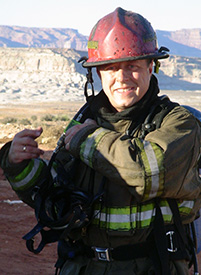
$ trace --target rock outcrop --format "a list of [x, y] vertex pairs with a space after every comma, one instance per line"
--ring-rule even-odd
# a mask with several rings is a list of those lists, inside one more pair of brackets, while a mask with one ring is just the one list
[[[86, 71], [78, 61], [82, 56], [86, 56], [88, 52], [78, 51], [71, 49], [23, 48], [0, 48], [0, 99], [2, 103], [22, 101], [24, 102], [39, 101], [50, 101], [83, 100], [84, 96], [84, 87], [86, 80]], [[169, 59], [162, 60], [160, 71], [158, 76], [160, 88], [166, 90], [201, 90], [201, 58], [187, 58], [172, 55]], [[101, 83], [93, 68], [93, 75], [95, 90], [98, 91], [101, 89]]]

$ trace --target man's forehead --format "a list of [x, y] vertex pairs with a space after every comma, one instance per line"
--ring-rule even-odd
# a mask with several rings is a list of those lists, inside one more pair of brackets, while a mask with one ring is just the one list
[[117, 66], [122, 66], [132, 64], [130, 65], [146, 64], [148, 63], [148, 60], [146, 59], [139, 59], [137, 60], [131, 60], [118, 62], [114, 62], [106, 64], [99, 66], [98, 67], [100, 70], [108, 67]]

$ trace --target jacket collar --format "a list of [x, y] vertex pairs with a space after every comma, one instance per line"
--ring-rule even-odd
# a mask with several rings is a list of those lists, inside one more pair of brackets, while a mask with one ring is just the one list
[[126, 109], [121, 112], [115, 112], [113, 108], [103, 90], [96, 96], [93, 99], [90, 103], [90, 107], [93, 114], [96, 119], [100, 118], [99, 119], [112, 123], [118, 122], [120, 120], [131, 120], [135, 122], [139, 121], [139, 119], [141, 120], [147, 116], [149, 112], [149, 110], [152, 104], [156, 99], [159, 92], [158, 82], [156, 76], [152, 75], [149, 88], [147, 92], [141, 100], [134, 105]]

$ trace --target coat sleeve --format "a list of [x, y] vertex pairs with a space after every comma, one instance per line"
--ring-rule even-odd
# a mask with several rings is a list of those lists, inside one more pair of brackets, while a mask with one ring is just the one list
[[[111, 131], [101, 127], [94, 129], [92, 133], [88, 134], [86, 130], [78, 132], [72, 140], [70, 146], [70, 151], [75, 157], [79, 157], [84, 163], [106, 176], [109, 180], [118, 184], [126, 185], [138, 200], [145, 201], [159, 196], [166, 197], [191, 199], [199, 196], [201, 183], [196, 170], [201, 141], [200, 138], [200, 128], [193, 116], [190, 115], [188, 111], [184, 111], [181, 107], [176, 107], [164, 120], [160, 128], [148, 134], [144, 140], [137, 138], [129, 138], [124, 134]], [[189, 182], [193, 182], [191, 188]]]
[[146, 137], [146, 139], [159, 145], [163, 149], [164, 155], [164, 166], [165, 170], [164, 187], [164, 196], [182, 199], [194, 199], [199, 196], [201, 189], [201, 179], [199, 176], [199, 159], [201, 151], [201, 128], [199, 122], [187, 110], [182, 107], [176, 107], [164, 120], [161, 127], [155, 131], [150, 133]]

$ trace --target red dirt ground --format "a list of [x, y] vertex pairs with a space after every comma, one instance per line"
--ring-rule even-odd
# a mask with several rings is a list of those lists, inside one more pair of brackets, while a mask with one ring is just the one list
[[[9, 184], [6, 180], [1, 180], [0, 183], [0, 248], [0, 275], [37, 275], [41, 274], [46, 275], [51, 275], [55, 274], [55, 265], [57, 258], [57, 244], [55, 243], [47, 245], [39, 255], [35, 255], [27, 250], [25, 241], [21, 238], [26, 234], [36, 225], [36, 220], [34, 212], [30, 207], [23, 203], [8, 203], [14, 201], [19, 201], [18, 197], [11, 188]], [[46, 151], [46, 156], [50, 156], [50, 152]]]
[[16, 195], [12, 190], [10, 186], [7, 181], [0, 181], [0, 217], [1, 221], [0, 230], [0, 274], [5, 275], [19, 275], [24, 274], [28, 275], [49, 274], [54, 274], [55, 270], [54, 265], [56, 261], [57, 257], [57, 251], [56, 244], [47, 245], [41, 253], [37, 255], [35, 255], [27, 250], [25, 242], [22, 238], [22, 236], [29, 232], [37, 222], [34, 216], [34, 211], [23, 203], [13, 204], [9, 204], [7, 200], [13, 201], [14, 200], [19, 200]]

